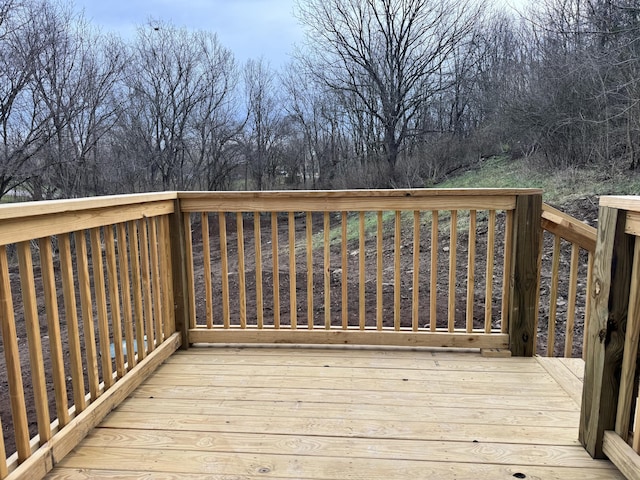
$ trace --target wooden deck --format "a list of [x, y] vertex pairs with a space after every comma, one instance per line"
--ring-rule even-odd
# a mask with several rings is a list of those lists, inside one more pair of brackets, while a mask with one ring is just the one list
[[195, 348], [174, 354], [45, 478], [50, 479], [196, 479], [222, 480], [263, 478], [278, 479], [462, 479], [591, 479], [624, 478], [608, 461], [592, 460], [577, 440], [583, 363], [580, 359], [512, 358], [485, 358], [474, 352], [419, 350], [335, 348]]

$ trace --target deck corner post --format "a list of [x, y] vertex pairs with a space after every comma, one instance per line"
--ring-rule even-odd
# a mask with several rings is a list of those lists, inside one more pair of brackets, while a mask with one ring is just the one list
[[537, 274], [541, 235], [540, 220], [542, 213], [542, 195], [538, 193], [517, 195], [513, 222], [510, 282], [508, 319], [509, 323], [509, 339], [510, 349], [513, 356], [533, 356], [535, 351], [536, 332], [537, 292]]
[[187, 252], [185, 240], [185, 231], [179, 194], [175, 201], [175, 206], [174, 211], [170, 216], [170, 243], [171, 259], [173, 278], [175, 329], [182, 335], [181, 349], [187, 349], [189, 345], [189, 318], [188, 320], [189, 310], [188, 304], [189, 298], [189, 292], [187, 278], [187, 260]]
[[625, 233], [626, 211], [600, 205], [598, 223], [598, 232], [591, 286], [590, 326], [586, 340], [587, 350], [579, 432], [579, 440], [593, 458], [604, 458], [603, 447], [604, 430], [613, 430], [615, 426], [620, 384], [620, 370], [623, 356], [634, 250], [634, 237]]

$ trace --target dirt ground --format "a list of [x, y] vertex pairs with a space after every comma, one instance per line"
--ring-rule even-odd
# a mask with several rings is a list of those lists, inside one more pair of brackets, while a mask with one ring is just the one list
[[[36, 435], [37, 429], [22, 301], [19, 295], [19, 274], [17, 265], [9, 250], [11, 280], [18, 340], [22, 354], [21, 363], [31, 436]], [[413, 274], [413, 230], [411, 218], [403, 216], [401, 242], [401, 306], [400, 315], [402, 327], [411, 325]], [[488, 224], [486, 216], [479, 214], [477, 227], [473, 315], [475, 329], [484, 326]], [[448, 315], [449, 273], [450, 264], [449, 223], [444, 219], [439, 228], [437, 275], [438, 285], [436, 309], [437, 327], [446, 327]], [[455, 292], [456, 327], [464, 327], [466, 315], [468, 240], [468, 221], [461, 217], [458, 222]], [[383, 249], [383, 317], [385, 326], [393, 326], [394, 284], [394, 260], [393, 215], [385, 221]], [[281, 325], [290, 325], [290, 288], [289, 251], [287, 215], [278, 218], [280, 318]], [[307, 321], [307, 264], [305, 240], [305, 216], [296, 216], [296, 251], [297, 317], [298, 325], [305, 326]], [[323, 216], [313, 214], [314, 248], [313, 261], [313, 308], [316, 325], [324, 325], [324, 290], [322, 237]], [[377, 251], [375, 226], [367, 231], [365, 246], [365, 312], [368, 325], [375, 325], [377, 280], [376, 273]], [[252, 218], [247, 216], [243, 221], [244, 235], [247, 322], [254, 323], [256, 315], [256, 287], [255, 250]], [[273, 277], [270, 217], [264, 215], [261, 220], [263, 272], [264, 324], [273, 324]], [[227, 216], [227, 253], [229, 260], [230, 311], [232, 323], [239, 323], [239, 298], [237, 294], [239, 285], [237, 227], [235, 216]], [[359, 245], [357, 234], [348, 244], [348, 307], [349, 325], [359, 325]], [[538, 338], [538, 352], [545, 355], [546, 350], [551, 272], [551, 239], [546, 239], [542, 266], [541, 303]], [[492, 315], [494, 328], [500, 323], [505, 216], [498, 214], [494, 256]], [[194, 270], [196, 289], [196, 316], [198, 323], [206, 323], [201, 220], [193, 216]], [[421, 231], [420, 295], [420, 328], [429, 325], [430, 227], [427, 221]], [[214, 322], [221, 322], [222, 317], [220, 268], [221, 256], [217, 217], [210, 216], [210, 226], [213, 298], [212, 305]], [[341, 325], [342, 297], [341, 242], [339, 236], [331, 242], [331, 318], [334, 325]], [[15, 452], [3, 343], [0, 343], [0, 415], [7, 454]], [[51, 418], [55, 418], [54, 398], [42, 283], [37, 262], [37, 248], [34, 244], [36, 288], [39, 303], [40, 325], [48, 384]], [[569, 247], [564, 245], [557, 306], [558, 318], [556, 332], [555, 355], [562, 355], [564, 340], [563, 320], [566, 316], [568, 287], [564, 280], [568, 277]], [[575, 337], [572, 355], [579, 356], [581, 352], [585, 295], [586, 256], [583, 256], [577, 300]], [[574, 203], [570, 213], [580, 219], [594, 219], [597, 212], [593, 198]], [[62, 292], [58, 278], [58, 301], [60, 308], [60, 323], [65, 361], [69, 358]], [[331, 228], [339, 230], [340, 216], [331, 214]], [[70, 403], [72, 399], [70, 376], [67, 367], [67, 390]]]

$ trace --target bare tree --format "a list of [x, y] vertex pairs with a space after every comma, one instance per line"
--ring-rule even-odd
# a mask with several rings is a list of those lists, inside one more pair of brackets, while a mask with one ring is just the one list
[[468, 1], [402, 0], [307, 0], [298, 2], [297, 16], [307, 28], [307, 47], [312, 54], [307, 64], [330, 87], [357, 97], [367, 111], [380, 125], [383, 131], [382, 146], [392, 177], [399, 154], [406, 138], [414, 133], [410, 128], [412, 120], [417, 113], [439, 90], [448, 86], [445, 77], [451, 55], [467, 37], [480, 16], [481, 6]]

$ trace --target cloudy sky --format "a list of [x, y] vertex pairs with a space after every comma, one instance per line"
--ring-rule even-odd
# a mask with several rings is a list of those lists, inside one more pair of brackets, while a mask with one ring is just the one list
[[117, 32], [126, 38], [134, 38], [136, 27], [145, 24], [151, 19], [169, 22], [177, 26], [216, 32], [221, 43], [232, 51], [240, 62], [263, 56], [276, 68], [287, 62], [294, 43], [302, 41], [302, 30], [293, 15], [294, 0], [111, 0], [107, 1], [95, 0], [74, 0], [78, 9], [83, 9], [87, 18], [94, 24], [99, 26], [104, 30]]

